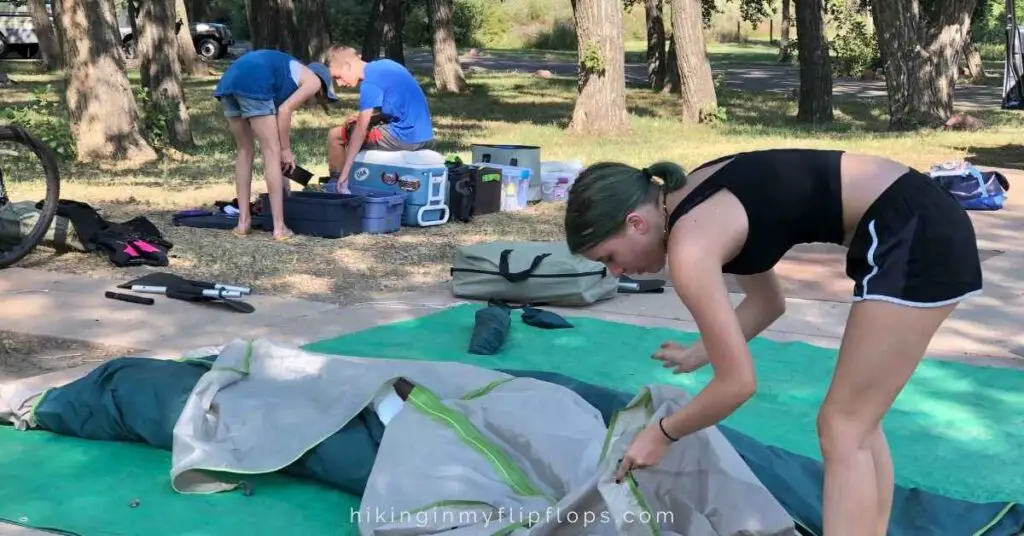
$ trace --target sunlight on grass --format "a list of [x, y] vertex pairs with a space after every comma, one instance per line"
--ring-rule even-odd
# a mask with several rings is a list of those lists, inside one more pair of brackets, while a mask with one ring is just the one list
[[[677, 98], [631, 87], [626, 93], [632, 129], [603, 136], [571, 136], [564, 131], [571, 117], [576, 89], [575, 80], [567, 78], [539, 79], [529, 74], [485, 73], [468, 75], [472, 91], [466, 95], [436, 95], [426, 78], [421, 78], [430, 99], [438, 136], [437, 151], [457, 154], [468, 161], [473, 143], [521, 143], [541, 146], [544, 160], [580, 159], [586, 162], [617, 160], [640, 166], [658, 160], [671, 160], [691, 168], [710, 158], [739, 151], [778, 146], [832, 147], [883, 155], [923, 168], [937, 161], [969, 155], [974, 147], [996, 147], [1018, 141], [1024, 121], [1015, 113], [996, 110], [982, 114], [994, 127], [983, 132], [967, 133], [934, 131], [917, 133], [887, 133], [884, 101], [835, 98], [835, 123], [818, 129], [796, 124], [796, 102], [780, 94], [759, 94], [720, 89], [719, 98], [728, 118], [718, 125], [683, 125], [676, 120]], [[170, 157], [139, 170], [110, 172], [64, 163], [63, 176], [67, 195], [84, 201], [137, 203], [160, 208], [183, 208], [233, 196], [234, 143], [211, 91], [218, 77], [211, 75], [188, 79], [186, 89], [196, 147], [185, 153], [170, 151]], [[327, 174], [325, 132], [356, 109], [355, 91], [341, 91], [342, 101], [330, 116], [313, 107], [300, 110], [293, 122], [293, 147], [301, 165], [319, 175]], [[0, 92], [0, 102], [27, 102], [33, 88], [59, 82], [54, 75], [20, 75], [17, 87]], [[711, 46], [711, 53], [766, 55], [763, 45], [724, 44]], [[262, 191], [262, 164], [257, 156], [253, 190]], [[40, 191], [24, 184], [19, 186], [26, 195], [37, 195]]]
[[[410, 290], [447, 279], [451, 256], [457, 246], [491, 240], [548, 240], [561, 238], [564, 204], [541, 204], [519, 213], [499, 213], [476, 218], [472, 225], [452, 224], [434, 228], [404, 228], [396, 235], [362, 235], [334, 241], [300, 236], [286, 244], [272, 242], [264, 233], [239, 241], [225, 232], [171, 226], [170, 215], [177, 210], [210, 206], [215, 201], [229, 201], [235, 197], [233, 174], [235, 145], [212, 91], [218, 78], [216, 69], [184, 82], [196, 146], [183, 152], [162, 148], [164, 159], [141, 169], [102, 170], [94, 166], [62, 163], [62, 197], [101, 206], [110, 220], [121, 221], [141, 214], [149, 217], [175, 244], [173, 266], [185, 275], [230, 279], [284, 294], [330, 300], [363, 299], [370, 292]], [[540, 146], [542, 160], [618, 161], [640, 166], [667, 159], [690, 169], [705, 161], [730, 153], [772, 147], [807, 147], [836, 148], [891, 157], [922, 169], [943, 160], [983, 153], [993, 155], [1019, 144], [1024, 125], [1021, 114], [994, 109], [974, 114], [993, 126], [981, 132], [926, 131], [914, 133], [887, 133], [886, 101], [835, 97], [835, 122], [817, 129], [796, 123], [797, 102], [780, 93], [750, 93], [720, 89], [717, 98], [727, 117], [718, 124], [689, 125], [678, 122], [679, 99], [636, 87], [627, 89], [630, 128], [596, 137], [567, 134], [576, 95], [576, 79], [568, 77], [541, 79], [530, 73], [468, 72], [470, 91], [464, 95], [438, 95], [428, 76], [418, 76], [430, 101], [437, 138], [435, 149], [443, 154], [455, 153], [468, 163], [474, 143], [508, 143]], [[326, 132], [356, 110], [356, 90], [340, 90], [341, 100], [329, 115], [313, 105], [299, 111], [293, 119], [292, 145], [300, 164], [318, 176], [327, 175]], [[101, 273], [111, 270], [104, 259], [92, 256], [37, 253], [25, 265], [78, 273]], [[33, 91], [49, 84], [60, 89], [60, 76], [36, 74], [22, 68], [13, 87], [0, 90], [3, 107], [31, 107]], [[713, 44], [708, 49], [716, 69], [731, 61], [775, 61], [773, 48], [755, 44]], [[43, 192], [41, 180], [16, 178], [11, 186], [13, 199], [39, 199]], [[67, 129], [65, 114], [29, 114], [37, 128]], [[264, 193], [261, 158], [256, 156], [252, 193]], [[565, 58], [565, 52], [542, 52]], [[137, 85], [137, 71], [129, 77]], [[226, 62], [212, 64], [223, 70]]]

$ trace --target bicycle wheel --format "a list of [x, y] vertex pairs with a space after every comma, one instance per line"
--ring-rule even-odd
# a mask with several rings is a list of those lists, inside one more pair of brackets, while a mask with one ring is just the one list
[[[0, 143], [12, 143], [29, 149], [42, 166], [45, 183], [45, 194], [38, 218], [34, 226], [18, 244], [6, 250], [0, 248], [0, 269], [6, 268], [18, 262], [31, 252], [43, 239], [54, 220], [60, 193], [60, 177], [56, 157], [49, 147], [22, 127], [16, 125], [0, 126]], [[7, 202], [8, 190], [4, 180], [4, 153], [0, 150], [0, 206]]]

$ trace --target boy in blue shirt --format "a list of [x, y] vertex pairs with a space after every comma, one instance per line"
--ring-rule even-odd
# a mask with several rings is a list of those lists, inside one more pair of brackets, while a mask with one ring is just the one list
[[254, 50], [243, 55], [230, 65], [217, 84], [214, 94], [224, 108], [236, 143], [235, 180], [239, 209], [238, 224], [232, 232], [237, 236], [247, 236], [251, 227], [250, 201], [255, 139], [259, 141], [264, 163], [264, 170], [273, 222], [273, 237], [277, 240], [288, 239], [293, 233], [284, 225], [283, 200], [290, 187], [283, 174], [295, 168], [295, 157], [291, 150], [290, 135], [292, 113], [313, 97], [326, 109], [328, 101], [337, 101], [332, 79], [326, 64], [314, 63], [306, 66], [290, 55], [276, 50]]
[[405, 67], [391, 59], [381, 59], [368, 62], [363, 61], [355, 49], [348, 47], [333, 47], [330, 52], [329, 66], [332, 77], [339, 85], [349, 87], [359, 86], [359, 113], [347, 119], [343, 125], [330, 130], [328, 136], [328, 155], [330, 180], [338, 180], [338, 192], [347, 192], [349, 175], [356, 155], [360, 150], [415, 151], [425, 147], [434, 140], [432, 122], [426, 97], [417, 81]]

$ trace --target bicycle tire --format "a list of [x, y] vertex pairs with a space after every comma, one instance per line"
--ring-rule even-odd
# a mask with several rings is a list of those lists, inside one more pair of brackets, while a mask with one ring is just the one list
[[19, 125], [0, 125], [0, 142], [14, 142], [30, 148], [44, 167], [46, 192], [42, 208], [36, 223], [32, 230], [21, 243], [10, 251], [0, 251], [0, 270], [9, 267], [23, 259], [40, 244], [55, 218], [60, 192], [60, 181], [59, 170], [55, 154], [46, 144]]

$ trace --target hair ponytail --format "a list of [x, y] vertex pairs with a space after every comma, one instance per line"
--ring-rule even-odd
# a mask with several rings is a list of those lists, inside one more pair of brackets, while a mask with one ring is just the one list
[[647, 169], [650, 174], [661, 179], [664, 183], [663, 187], [665, 191], [670, 192], [683, 188], [687, 182], [687, 177], [685, 172], [681, 166], [672, 162], [662, 161], [649, 166]]

